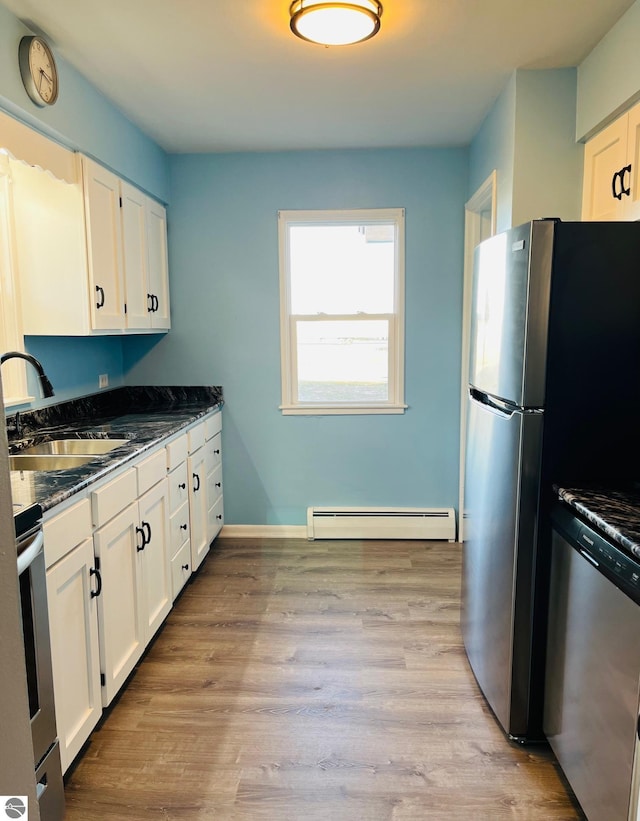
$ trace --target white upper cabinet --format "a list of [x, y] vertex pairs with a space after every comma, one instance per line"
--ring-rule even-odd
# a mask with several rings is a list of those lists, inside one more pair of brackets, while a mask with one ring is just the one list
[[126, 328], [145, 328], [150, 326], [147, 295], [147, 287], [148, 269], [146, 249], [146, 196], [133, 186], [121, 182], [121, 216], [123, 243], [123, 255], [126, 299]]
[[55, 335], [76, 336], [167, 331], [170, 327], [166, 227], [166, 214], [163, 206], [101, 165], [79, 154], [77, 181], [73, 183], [57, 179], [40, 169], [12, 161], [12, 193], [17, 269], [22, 295], [23, 333], [31, 335]]
[[640, 103], [585, 143], [582, 219], [591, 221], [640, 220], [640, 187], [638, 179], [638, 172], [640, 161]]
[[91, 328], [98, 330], [120, 330], [125, 328], [125, 308], [122, 233], [120, 210], [120, 181], [118, 177], [93, 161], [83, 156], [83, 178], [90, 295], [91, 303]]
[[169, 290], [167, 236], [166, 210], [162, 205], [147, 196], [146, 201], [146, 220], [148, 251], [148, 283], [150, 306], [151, 327], [155, 329], [170, 329]]
[[162, 205], [127, 183], [121, 182], [122, 221], [126, 306], [126, 328], [131, 329], [169, 330], [170, 326], [169, 311], [169, 294], [167, 250], [166, 210]]

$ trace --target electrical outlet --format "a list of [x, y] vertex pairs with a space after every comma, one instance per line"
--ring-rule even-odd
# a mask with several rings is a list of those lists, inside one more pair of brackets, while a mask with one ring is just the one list
[[108, 387], [109, 381], [108, 374], [102, 374], [100, 375], [99, 376], [99, 389], [102, 389]]

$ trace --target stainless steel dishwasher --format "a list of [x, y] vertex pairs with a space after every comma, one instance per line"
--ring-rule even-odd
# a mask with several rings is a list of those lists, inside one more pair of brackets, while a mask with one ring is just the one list
[[544, 722], [545, 734], [571, 786], [589, 821], [627, 821], [632, 801], [632, 777], [638, 718], [638, 697], [640, 670], [640, 561], [632, 559], [559, 502], [552, 515], [553, 533]]

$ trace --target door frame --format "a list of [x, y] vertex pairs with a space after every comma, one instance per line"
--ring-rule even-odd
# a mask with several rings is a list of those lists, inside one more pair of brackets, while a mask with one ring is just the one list
[[497, 226], [497, 171], [494, 169], [467, 202], [465, 206], [465, 232], [461, 345], [460, 444], [458, 530], [458, 542], [464, 542], [464, 489], [466, 445], [467, 399], [468, 387], [470, 330], [474, 251], [479, 242], [495, 234]]

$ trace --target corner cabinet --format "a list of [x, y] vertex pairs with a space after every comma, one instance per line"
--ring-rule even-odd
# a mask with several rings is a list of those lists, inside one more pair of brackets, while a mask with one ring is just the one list
[[155, 333], [170, 330], [170, 320], [166, 211], [162, 205], [88, 157], [77, 155], [77, 184], [63, 182], [40, 170], [12, 163], [12, 198], [17, 266], [21, 285], [24, 334], [29, 335], [55, 335], [76, 336], [133, 333]]
[[173, 601], [204, 558], [222, 525], [221, 413], [217, 411], [195, 423], [121, 469], [112, 479], [107, 478], [46, 514], [44, 523], [45, 555], [55, 705], [63, 773], [70, 766], [100, 718], [127, 679], [171, 609]]
[[640, 104], [637, 104], [585, 144], [582, 219], [592, 221], [634, 221], [640, 219], [640, 183], [638, 175], [640, 167]]

